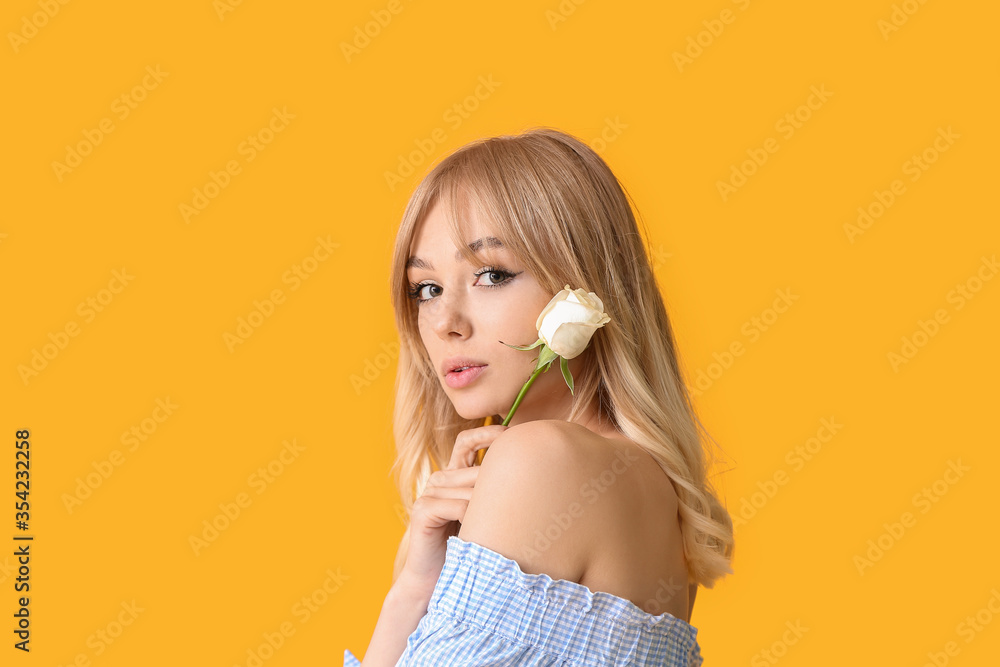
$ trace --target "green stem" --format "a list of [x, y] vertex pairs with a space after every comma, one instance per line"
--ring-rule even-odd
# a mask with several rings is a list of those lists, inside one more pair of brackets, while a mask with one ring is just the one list
[[520, 391], [510, 411], [505, 419], [502, 423], [502, 425], [507, 426], [512, 418], [528, 389], [539, 374], [547, 368], [548, 364], [546, 364], [539, 368], [537, 368], [526, 382]]

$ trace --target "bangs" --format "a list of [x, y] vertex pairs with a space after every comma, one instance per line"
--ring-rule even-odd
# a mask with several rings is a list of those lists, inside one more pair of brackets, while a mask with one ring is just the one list
[[[471, 249], [468, 244], [478, 238], [494, 237], [499, 240], [505, 250], [522, 264], [528, 264], [529, 253], [524, 243], [518, 243], [521, 237], [517, 230], [519, 225], [500, 213], [510, 208], [507, 202], [498, 201], [501, 195], [492, 187], [475, 178], [477, 169], [449, 169], [440, 183], [439, 196], [444, 202], [451, 238], [463, 257], [472, 265], [498, 260], [503, 251], [484, 242], [478, 250]], [[478, 223], [479, 231], [474, 231], [474, 223]]]
[[442, 202], [451, 240], [468, 263], [478, 264], [499, 256], [497, 250], [484, 245], [477, 252], [467, 246], [475, 238], [493, 236], [502, 243], [505, 256], [532, 275], [543, 289], [555, 293], [568, 283], [590, 286], [583, 276], [601, 267], [595, 256], [599, 250], [614, 252], [616, 243], [593, 237], [596, 226], [587, 222], [603, 214], [603, 208], [588, 199], [586, 193], [599, 193], [604, 189], [593, 182], [579, 154], [544, 137], [495, 137], [467, 144], [437, 164], [418, 189], [423, 189], [419, 218], [423, 220], [434, 203]]

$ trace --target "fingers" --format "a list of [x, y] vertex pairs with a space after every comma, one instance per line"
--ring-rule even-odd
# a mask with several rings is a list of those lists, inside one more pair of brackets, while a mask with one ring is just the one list
[[476, 453], [492, 444], [508, 427], [501, 424], [468, 429], [458, 434], [448, 466], [431, 474], [423, 492], [413, 505], [410, 526], [421, 539], [440, 540], [442, 527], [448, 534], [456, 534], [457, 525], [452, 522], [461, 523], [464, 519], [481, 468], [475, 465]]
[[453, 521], [463, 522], [469, 503], [469, 498], [465, 497], [445, 498], [438, 498], [426, 496], [421, 496], [414, 504], [413, 520], [411, 524], [417, 532], [426, 534], [447, 525]]
[[473, 491], [473, 482], [451, 486], [432, 486], [428, 485], [421, 497], [422, 498], [440, 499], [445, 498], [461, 498], [470, 499]]
[[435, 471], [429, 478], [423, 493], [415, 500], [411, 514], [411, 526], [418, 526], [424, 530], [440, 528], [451, 521], [462, 521], [473, 493], [480, 469], [477, 465], [453, 470]]
[[468, 467], [475, 467], [476, 452], [491, 445], [494, 440], [509, 427], [501, 425], [492, 425], [468, 429], [459, 433], [456, 439], [451, 458], [446, 470]]
[[480, 468], [477, 466], [473, 466], [436, 471], [429, 476], [424, 494], [430, 493], [435, 494], [442, 489], [446, 488], [461, 487], [467, 487], [471, 489], [478, 477]]

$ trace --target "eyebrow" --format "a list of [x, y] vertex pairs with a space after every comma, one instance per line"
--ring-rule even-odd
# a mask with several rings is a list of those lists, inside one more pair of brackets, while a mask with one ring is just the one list
[[[502, 249], [504, 245], [497, 237], [490, 236], [478, 239], [468, 244], [468, 247], [474, 252], [479, 252], [483, 247], [485, 242], [486, 247]], [[434, 267], [428, 262], [415, 256], [412, 256], [407, 260], [405, 268], [408, 269], [412, 267], [429, 270], [434, 270]], [[455, 255], [455, 260], [458, 261], [462, 259], [462, 251], [457, 251]]]

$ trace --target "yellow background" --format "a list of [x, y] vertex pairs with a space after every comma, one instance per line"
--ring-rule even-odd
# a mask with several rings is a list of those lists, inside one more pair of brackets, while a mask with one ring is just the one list
[[[388, 295], [390, 248], [406, 199], [429, 164], [471, 139], [549, 124], [594, 143], [631, 193], [649, 230], [655, 263], [691, 383], [700, 371], [717, 376], [696, 400], [727, 460], [718, 484], [734, 516], [744, 500], [759, 507], [737, 530], [736, 575], [699, 594], [692, 619], [708, 665], [926, 664], [929, 652], [957, 666], [993, 665], [1000, 650], [996, 565], [997, 333], [1000, 280], [985, 280], [960, 309], [955, 295], [1000, 248], [996, 195], [998, 140], [996, 5], [978, 2], [634, 2], [442, 3], [402, 1], [325, 3], [245, 1], [223, 12], [210, 0], [163, 3], [10, 0], [2, 12], [3, 159], [0, 258], [3, 329], [0, 428], [4, 434], [0, 574], [1, 664], [239, 665], [285, 622], [295, 630], [264, 665], [340, 665], [345, 647], [362, 656], [376, 621], [403, 526], [389, 472], [393, 454], [390, 422], [396, 337]], [[12, 649], [14, 432], [31, 429], [31, 653]], [[232, 352], [223, 337], [276, 289], [285, 300]], [[853, 243], [845, 229], [898, 178], [906, 189]], [[252, 502], [197, 554], [189, 541], [243, 492]], [[724, 200], [717, 186], [770, 139], [775, 151]], [[239, 169], [196, 216], [180, 212], [230, 161]], [[798, 470], [792, 452], [817, 434], [825, 417], [843, 426]], [[250, 477], [278, 457], [286, 439], [303, 448], [263, 490]], [[905, 364], [889, 357], [943, 309], [946, 319]], [[114, 126], [69, 173], [52, 167], [104, 123]], [[85, 499], [67, 509], [66, 497], [113, 456], [120, 464]], [[80, 327], [34, 376], [21, 372], [70, 322]], [[245, 142], [267, 128], [276, 109], [294, 115], [250, 161]], [[430, 155], [392, 189], [384, 176], [430, 140]], [[343, 579], [306, 620], [295, 605], [321, 590], [331, 571]], [[143, 609], [110, 645], [97, 640], [132, 602]], [[143, 425], [154, 430], [133, 452], [121, 442], [122, 433]], [[936, 160], [914, 181], [904, 165], [926, 151]], [[781, 289], [799, 297], [775, 319], [767, 312]], [[866, 568], [856, 564], [880, 540], [890, 547]], [[907, 511], [914, 519], [897, 540], [885, 533]], [[318, 236], [339, 247], [313, 265]], [[954, 134], [945, 152], [932, 151], [939, 128]], [[970, 636], [960, 625], [978, 613], [988, 622]], [[797, 112], [804, 119], [789, 137], [780, 119]], [[305, 281], [285, 280], [296, 265], [315, 268]], [[169, 399], [177, 408], [159, 423], [156, 401]], [[951, 460], [969, 470], [942, 483]], [[112, 298], [88, 319], [86, 300]], [[132, 277], [124, 287], [111, 279], [123, 269]], [[137, 102], [124, 119], [122, 95]], [[743, 353], [721, 364], [736, 341]], [[927, 486], [936, 502], [913, 498]], [[342, 43], [363, 44], [347, 58]]]

